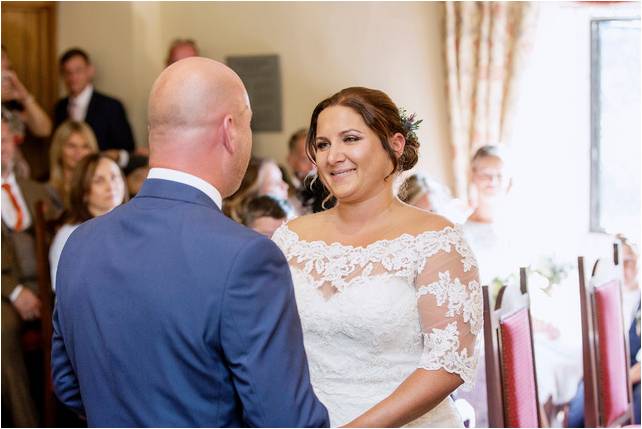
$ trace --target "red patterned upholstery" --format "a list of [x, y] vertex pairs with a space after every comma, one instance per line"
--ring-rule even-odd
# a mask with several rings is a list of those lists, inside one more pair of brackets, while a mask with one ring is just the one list
[[598, 379], [601, 389], [599, 401], [603, 401], [603, 407], [604, 425], [609, 426], [626, 412], [628, 406], [626, 373], [628, 368], [623, 344], [624, 332], [621, 318], [622, 314], [619, 281], [613, 280], [603, 286], [595, 288], [595, 304], [599, 351]]
[[530, 327], [527, 308], [523, 308], [500, 321], [500, 333], [502, 352], [502, 373], [504, 389], [505, 427], [538, 427], [537, 401]]

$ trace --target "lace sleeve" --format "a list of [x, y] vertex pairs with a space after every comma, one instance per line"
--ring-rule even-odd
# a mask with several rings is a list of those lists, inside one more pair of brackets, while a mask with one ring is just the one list
[[477, 337], [482, 327], [482, 298], [476, 261], [459, 228], [447, 227], [420, 249], [422, 257], [415, 283], [417, 298], [417, 304], [423, 337], [423, 352], [418, 366], [427, 370], [445, 369], [449, 372], [458, 374], [464, 382], [464, 388], [468, 389], [472, 387], [478, 355], [477, 350]]

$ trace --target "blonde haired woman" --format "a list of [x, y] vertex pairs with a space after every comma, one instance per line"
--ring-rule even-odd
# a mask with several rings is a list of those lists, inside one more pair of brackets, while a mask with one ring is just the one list
[[73, 172], [79, 161], [89, 154], [98, 153], [99, 150], [96, 138], [90, 126], [84, 122], [80, 122], [69, 120], [62, 123], [55, 131], [52, 140], [50, 151], [50, 177], [48, 185], [51, 194], [52, 200], [58, 209], [63, 209], [68, 207], [68, 198]]

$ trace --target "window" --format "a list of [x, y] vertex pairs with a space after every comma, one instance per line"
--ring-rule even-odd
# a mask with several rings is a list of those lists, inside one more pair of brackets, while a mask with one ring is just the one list
[[591, 232], [624, 233], [636, 239], [640, 234], [641, 138], [640, 129], [640, 19], [593, 19], [591, 23], [591, 185], [590, 226]]

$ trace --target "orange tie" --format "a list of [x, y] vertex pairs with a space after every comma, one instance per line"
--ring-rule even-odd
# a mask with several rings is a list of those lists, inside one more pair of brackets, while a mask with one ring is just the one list
[[17, 199], [11, 189], [11, 185], [8, 183], [4, 183], [6, 184], [2, 184], [2, 188], [7, 192], [12, 203], [16, 211], [17, 217], [16, 223], [14, 229], [19, 232], [22, 228], [23, 220], [23, 213]]

